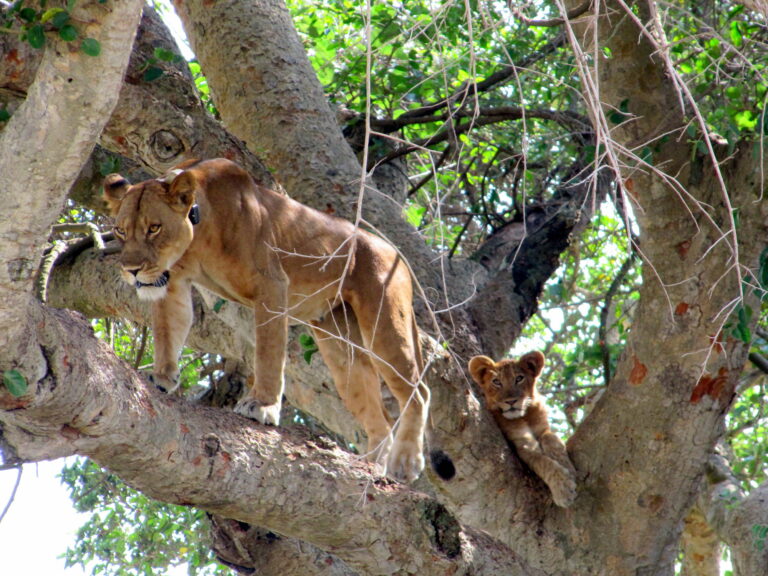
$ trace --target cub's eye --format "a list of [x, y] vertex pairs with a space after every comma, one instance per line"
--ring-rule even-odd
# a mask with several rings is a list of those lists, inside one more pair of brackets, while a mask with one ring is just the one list
[[524, 378], [524, 376], [522, 375], [517, 375], [515, 381], [516, 384], [519, 384], [523, 382]]
[[157, 234], [160, 230], [162, 225], [158, 224], [151, 224], [148, 228], [148, 233], [149, 235], [153, 235]]
[[124, 239], [125, 237], [125, 231], [123, 228], [116, 226], [113, 227], [113, 231], [114, 235], [120, 239]]
[[493, 378], [491, 382], [493, 386], [497, 388], [501, 388], [502, 387], [502, 383], [500, 379], [496, 377], [494, 378]]

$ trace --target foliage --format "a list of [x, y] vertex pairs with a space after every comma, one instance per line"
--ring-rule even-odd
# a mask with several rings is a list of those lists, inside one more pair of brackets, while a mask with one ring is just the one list
[[[50, 35], [55, 35], [62, 40], [78, 47], [84, 54], [94, 57], [100, 56], [101, 48], [100, 44], [96, 39], [88, 37], [80, 39], [81, 34], [72, 15], [77, 0], [69, 0], [62, 6], [47, 7], [45, 1], [35, 2], [28, 0], [18, 0], [6, 8], [0, 6], [0, 32], [20, 34], [21, 39], [29, 43], [33, 48], [40, 49], [44, 48]], [[102, 4], [107, 0], [99, 0]], [[80, 38], [79, 45], [75, 44]]]
[[229, 570], [217, 564], [212, 556], [211, 543], [208, 539], [208, 521], [204, 512], [189, 507], [168, 505], [154, 501], [127, 486], [114, 475], [107, 472], [87, 460], [79, 460], [61, 470], [61, 480], [68, 488], [77, 511], [91, 513], [89, 520], [78, 530], [76, 544], [65, 552], [66, 566], [88, 566], [92, 574], [118, 576], [139, 574], [152, 575], [179, 564], [187, 563], [189, 575], [229, 575]]

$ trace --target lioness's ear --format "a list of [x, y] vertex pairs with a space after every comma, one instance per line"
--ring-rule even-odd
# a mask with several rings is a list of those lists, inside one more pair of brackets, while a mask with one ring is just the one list
[[469, 361], [468, 368], [471, 376], [476, 383], [482, 387], [484, 387], [485, 381], [485, 377], [489, 370], [495, 369], [495, 364], [493, 360], [486, 356], [475, 356]]
[[122, 203], [122, 201], [130, 185], [130, 184], [125, 178], [118, 174], [113, 173], [107, 176], [104, 181], [103, 188], [103, 198], [107, 204], [112, 217], [116, 216]]
[[195, 191], [198, 187], [198, 183], [194, 173], [191, 171], [182, 171], [171, 178], [170, 175], [166, 176], [164, 181], [172, 180], [165, 196], [168, 203], [174, 209], [186, 214], [195, 201]]
[[519, 361], [520, 366], [534, 377], [538, 377], [542, 370], [544, 365], [545, 359], [544, 355], [539, 351], [533, 351], [522, 356]]

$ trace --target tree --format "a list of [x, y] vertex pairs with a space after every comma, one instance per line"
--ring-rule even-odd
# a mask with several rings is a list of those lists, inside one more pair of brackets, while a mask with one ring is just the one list
[[[684, 521], [692, 506], [731, 548], [737, 574], [761, 574], [768, 567], [764, 472], [751, 492], [742, 489], [716, 454], [760, 320], [768, 276], [768, 204], [763, 202], [766, 122], [765, 26], [753, 7], [730, 3], [660, 5], [653, 2], [544, 5], [534, 21], [523, 7], [479, 3], [409, 6], [294, 5], [294, 16], [280, 1], [213, 3], [191, 0], [175, 3], [212, 94], [218, 123], [197, 96], [192, 75], [177, 58], [157, 17], [146, 8], [129, 66], [120, 86], [140, 8], [137, 2], [82, 2], [53, 14], [15, 3], [5, 19], [23, 23], [20, 35], [2, 35], [1, 94], [7, 118], [0, 139], [2, 261], [0, 430], [5, 463], [84, 454], [148, 496], [212, 513], [217, 552], [231, 565], [277, 573], [671, 574]], [[362, 435], [343, 410], [318, 359], [305, 362], [299, 330], [291, 343], [289, 402], [341, 437], [340, 445], [299, 428], [267, 429], [225, 411], [163, 396], [95, 338], [83, 317], [118, 316], [146, 324], [148, 313], [121, 284], [110, 252], [79, 242], [48, 268], [45, 305], [36, 300], [34, 282], [47, 237], [68, 196], [98, 211], [99, 166], [119, 161], [123, 172], [159, 174], [189, 156], [228, 156], [242, 162], [265, 184], [275, 178], [288, 194], [310, 205], [343, 215], [390, 238], [410, 262], [422, 299], [417, 311], [430, 363], [434, 444], [453, 456], [458, 476], [447, 482], [429, 472], [412, 487], [391, 484], [343, 447]], [[500, 358], [515, 342], [541, 300], [569, 287], [547, 284], [561, 261], [589, 251], [576, 240], [599, 228], [609, 203], [617, 215], [627, 262], [614, 261], [594, 356], [567, 359], [571, 374], [592, 366], [605, 381], [600, 396], [567, 443], [579, 477], [578, 498], [571, 509], [560, 509], [506, 446], [465, 375], [466, 360], [478, 352]], [[220, 385], [247, 376], [247, 312], [229, 304], [199, 302], [190, 346], [228, 359]], [[634, 266], [642, 275], [618, 341], [609, 321]], [[72, 48], [70, 20], [102, 48], [97, 59]], [[257, 526], [280, 535], [279, 556]], [[315, 73], [306, 48], [320, 62]]]

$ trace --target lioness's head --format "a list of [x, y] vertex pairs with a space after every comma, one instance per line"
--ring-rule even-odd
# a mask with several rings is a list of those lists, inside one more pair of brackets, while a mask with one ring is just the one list
[[161, 179], [148, 180], [134, 185], [118, 174], [108, 175], [104, 183], [103, 196], [115, 221], [114, 234], [123, 244], [120, 260], [124, 280], [135, 287], [140, 298], [151, 300], [161, 299], [165, 296], [171, 268], [186, 251], [193, 239], [193, 226], [188, 216], [195, 200], [195, 180], [192, 174], [182, 171], [176, 171]]
[[545, 358], [541, 352], [536, 351], [525, 354], [518, 361], [507, 359], [496, 363], [491, 358], [484, 356], [476, 356], [471, 359], [468, 366], [470, 374], [483, 391], [489, 410], [499, 410], [505, 419], [511, 420], [522, 418], [525, 414], [535, 394], [536, 380], [543, 368]]

